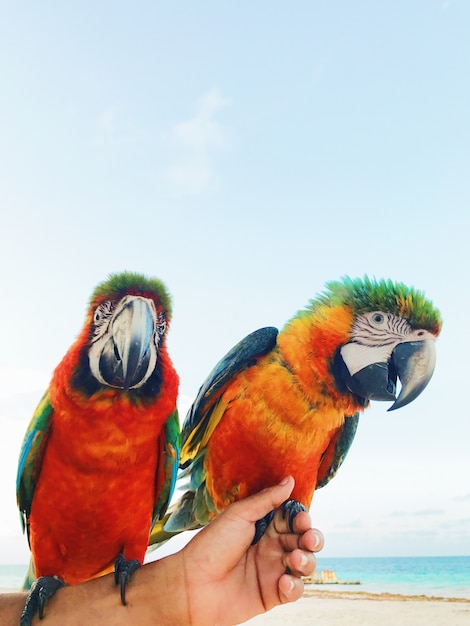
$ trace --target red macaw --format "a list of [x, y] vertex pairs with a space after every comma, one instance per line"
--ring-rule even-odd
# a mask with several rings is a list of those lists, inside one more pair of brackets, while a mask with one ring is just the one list
[[171, 301], [165, 286], [158, 280], [127, 272], [112, 275], [95, 289], [91, 297], [82, 331], [54, 371], [49, 387], [36, 410], [25, 436], [20, 456], [17, 480], [17, 499], [32, 552], [29, 582], [39, 577], [31, 590], [20, 624], [30, 625], [36, 610], [42, 616], [46, 600], [64, 583], [75, 584], [115, 570], [116, 583], [121, 585], [121, 598], [125, 605], [125, 589], [130, 576], [143, 561], [148, 544], [151, 527], [165, 512], [174, 488], [179, 458], [180, 436], [176, 402], [179, 380], [167, 351], [166, 336], [171, 315]]
[[[278, 332], [276, 328], [264, 328], [253, 333], [240, 342], [218, 363], [201, 388], [182, 428], [181, 483], [187, 490], [154, 528], [150, 542], [155, 545], [186, 529], [198, 528], [205, 525], [232, 502], [274, 484], [290, 473], [295, 479], [293, 499], [284, 506], [291, 524], [298, 511], [310, 507], [315, 489], [323, 486], [336, 474], [354, 438], [360, 414], [371, 400], [395, 400], [391, 409], [399, 408], [415, 399], [428, 383], [432, 375], [435, 361], [435, 339], [440, 332], [441, 321], [439, 313], [420, 291], [385, 280], [375, 281], [367, 278], [354, 280], [348, 278], [327, 284], [328, 290], [312, 301]], [[271, 517], [259, 521], [254, 541], [258, 541]], [[396, 399], [397, 375], [403, 385]]]

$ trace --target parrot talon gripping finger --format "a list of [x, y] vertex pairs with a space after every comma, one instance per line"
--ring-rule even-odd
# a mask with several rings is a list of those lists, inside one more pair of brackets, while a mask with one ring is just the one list
[[282, 508], [282, 514], [285, 519], [287, 517], [289, 529], [293, 534], [295, 532], [293, 526], [295, 517], [302, 511], [308, 512], [308, 509], [301, 503], [295, 500], [288, 500], [283, 503]]
[[126, 598], [126, 591], [127, 585], [135, 571], [141, 567], [141, 564], [138, 560], [134, 559], [127, 561], [121, 553], [117, 558], [115, 564], [115, 572], [114, 576], [116, 585], [120, 584], [120, 589], [121, 601], [123, 605], [127, 605]]
[[259, 541], [266, 531], [266, 530], [273, 519], [275, 511], [271, 511], [266, 515], [255, 523], [255, 535], [252, 541], [252, 545], [255, 545]]
[[45, 576], [38, 579], [33, 585], [27, 598], [26, 603], [20, 618], [20, 626], [31, 626], [34, 615], [38, 613], [41, 620], [44, 618], [44, 610], [47, 603], [65, 583], [61, 580], [55, 577], [51, 577]]

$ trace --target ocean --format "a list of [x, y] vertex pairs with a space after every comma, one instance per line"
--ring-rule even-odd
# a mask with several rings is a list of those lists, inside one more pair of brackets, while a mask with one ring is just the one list
[[[361, 591], [373, 593], [387, 593], [407, 595], [420, 595], [450, 598], [465, 598], [470, 600], [470, 556], [436, 557], [397, 557], [375, 558], [324, 558], [317, 556], [317, 571], [332, 570], [336, 573], [337, 579], [342, 581], [359, 580], [360, 585], [346, 585], [336, 584], [314, 585], [312, 587], [339, 591]], [[27, 569], [27, 565], [0, 565], [0, 591], [17, 591], [21, 586]]]
[[0, 564], [0, 592], [9, 591], [18, 591], [22, 586], [29, 565], [10, 565]]
[[[450, 598], [465, 598], [470, 600], [470, 556], [434, 557], [334, 558], [324, 558], [317, 556], [317, 572], [324, 570], [333, 570], [336, 574], [337, 579], [343, 581], [360, 581], [360, 585], [321, 585], [322, 588], [340, 591], [361, 591], [373, 593], [387, 593], [407, 595], [420, 595]], [[320, 584], [313, 587], [320, 588]]]

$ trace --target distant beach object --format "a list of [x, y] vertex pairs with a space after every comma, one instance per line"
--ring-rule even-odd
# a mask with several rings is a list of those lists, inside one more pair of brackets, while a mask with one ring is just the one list
[[303, 579], [304, 583], [309, 584], [329, 584], [352, 585], [357, 585], [361, 584], [359, 580], [338, 580], [337, 576], [334, 570], [323, 570], [320, 572], [315, 571], [312, 576], [304, 577]]

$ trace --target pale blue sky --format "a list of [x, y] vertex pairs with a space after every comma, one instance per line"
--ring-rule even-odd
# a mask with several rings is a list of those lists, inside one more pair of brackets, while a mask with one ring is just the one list
[[422, 396], [410, 406], [389, 415], [384, 404], [375, 403], [362, 418], [356, 441], [338, 477], [315, 497], [311, 515], [326, 536], [325, 556], [470, 554], [470, 419], [465, 397], [468, 351], [470, 186], [470, 45], [468, 34], [470, 3], [459, 1], [409, 1], [189, 2], [16, 2], [0, 0], [0, 187], [2, 284], [0, 378], [0, 417], [5, 435], [0, 444], [1, 470], [0, 561], [26, 560], [28, 550], [17, 519], [14, 490], [17, 455], [25, 427], [52, 371], [80, 329], [89, 293], [109, 272], [130, 269], [164, 279], [175, 299], [169, 346], [181, 379], [181, 404], [186, 407], [215, 362], [245, 334], [263, 325], [281, 325], [334, 278], [367, 274], [403, 281], [424, 290], [442, 311], [444, 322], [435, 376]]

